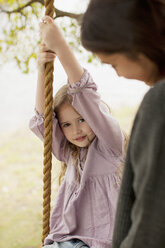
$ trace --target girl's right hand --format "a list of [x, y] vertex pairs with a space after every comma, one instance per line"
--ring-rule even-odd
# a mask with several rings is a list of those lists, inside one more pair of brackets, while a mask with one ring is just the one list
[[49, 50], [55, 51], [58, 57], [60, 53], [62, 49], [63, 51], [63, 46], [64, 46], [66, 42], [63, 34], [61, 30], [58, 26], [53, 20], [50, 16], [44, 16], [42, 19], [42, 23], [41, 21], [39, 25], [40, 31], [40, 36], [42, 40], [47, 46], [49, 49]]
[[56, 54], [54, 52], [50, 51], [49, 50], [45, 44], [43, 43], [42, 43], [40, 48], [39, 51], [37, 58], [37, 62], [38, 70], [39, 72], [44, 73], [45, 69], [45, 64], [48, 62], [54, 61], [54, 60], [56, 56]]

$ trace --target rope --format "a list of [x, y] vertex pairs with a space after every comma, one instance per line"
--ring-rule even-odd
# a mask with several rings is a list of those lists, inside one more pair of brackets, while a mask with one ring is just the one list
[[[44, 158], [43, 165], [44, 163], [43, 170], [43, 227], [42, 240], [42, 244], [44, 244], [44, 240], [49, 233], [49, 223], [50, 215], [51, 193], [51, 179], [52, 157], [52, 121], [53, 107], [52, 109], [53, 103], [53, 75], [54, 67], [53, 62], [50, 62], [45, 64], [45, 73], [44, 86], [45, 90], [44, 94], [45, 96], [44, 117]], [[51, 17], [53, 17], [54, 13], [54, 0], [45, 0], [45, 15], [47, 15]]]

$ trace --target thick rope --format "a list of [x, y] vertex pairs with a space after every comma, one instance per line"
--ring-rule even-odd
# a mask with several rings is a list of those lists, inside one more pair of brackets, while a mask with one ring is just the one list
[[[53, 107], [52, 109], [53, 103], [53, 73], [54, 69], [53, 62], [50, 62], [45, 64], [45, 74], [44, 85], [45, 91], [44, 95], [45, 95], [44, 117], [44, 158], [43, 179], [43, 227], [42, 240], [42, 244], [44, 244], [44, 240], [45, 238], [49, 233], [49, 222], [50, 216], [51, 194], [51, 179], [52, 157], [52, 121]], [[53, 17], [54, 13], [54, 0], [45, 0], [45, 9], [46, 7], [45, 15], [47, 15], [51, 17]]]

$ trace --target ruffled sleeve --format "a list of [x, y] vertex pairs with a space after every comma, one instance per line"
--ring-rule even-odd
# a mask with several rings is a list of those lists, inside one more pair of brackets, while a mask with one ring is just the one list
[[123, 153], [124, 143], [124, 137], [118, 123], [115, 119], [109, 112], [105, 104], [101, 100], [99, 95], [97, 92], [97, 87], [87, 70], [85, 70], [79, 82], [75, 82], [72, 86], [72, 88], [68, 81], [68, 93], [73, 96], [73, 106], [85, 120], [89, 125], [93, 131], [96, 135], [100, 142], [99, 143], [107, 149], [117, 156], [121, 155]]
[[[62, 132], [55, 115], [55, 113], [53, 113], [53, 131], [52, 138], [53, 136], [52, 147], [52, 152], [58, 160], [66, 162], [67, 158], [67, 156], [65, 150], [66, 139]], [[44, 139], [44, 116], [43, 114], [39, 114], [35, 109], [35, 114], [32, 118], [29, 123], [29, 127], [36, 135], [38, 137], [43, 141]]]

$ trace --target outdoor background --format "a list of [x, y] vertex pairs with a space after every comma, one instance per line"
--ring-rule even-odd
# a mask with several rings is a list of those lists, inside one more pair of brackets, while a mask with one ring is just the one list
[[[43, 150], [43, 144], [31, 132], [28, 127], [30, 118], [34, 115], [34, 110], [35, 96], [37, 73], [36, 63], [33, 59], [29, 65], [30, 69], [27, 74], [21, 72], [13, 58], [10, 58], [6, 61], [0, 60], [0, 248], [37, 248], [41, 244], [42, 214], [42, 172]], [[77, 57], [85, 68], [90, 72], [98, 86], [98, 90], [103, 100], [110, 106], [112, 113], [118, 120], [123, 130], [129, 133], [131, 129], [132, 123], [137, 109], [144, 95], [148, 88], [144, 83], [134, 80], [127, 80], [123, 78], [118, 78], [115, 72], [110, 66], [101, 64], [97, 61], [93, 60], [88, 63], [79, 52], [75, 52]], [[56, 6], [62, 10], [73, 11], [83, 9], [87, 1], [82, 1], [81, 7], [76, 0], [69, 1], [64, 0], [56, 1]], [[54, 83], [54, 89], [55, 91], [66, 82], [67, 78], [58, 60], [55, 61]], [[60, 165], [53, 158], [52, 195], [52, 206], [54, 203], [57, 187], [56, 183]], [[7, 25], [7, 20], [4, 19], [3, 25]], [[36, 21], [35, 25], [39, 25]]]

